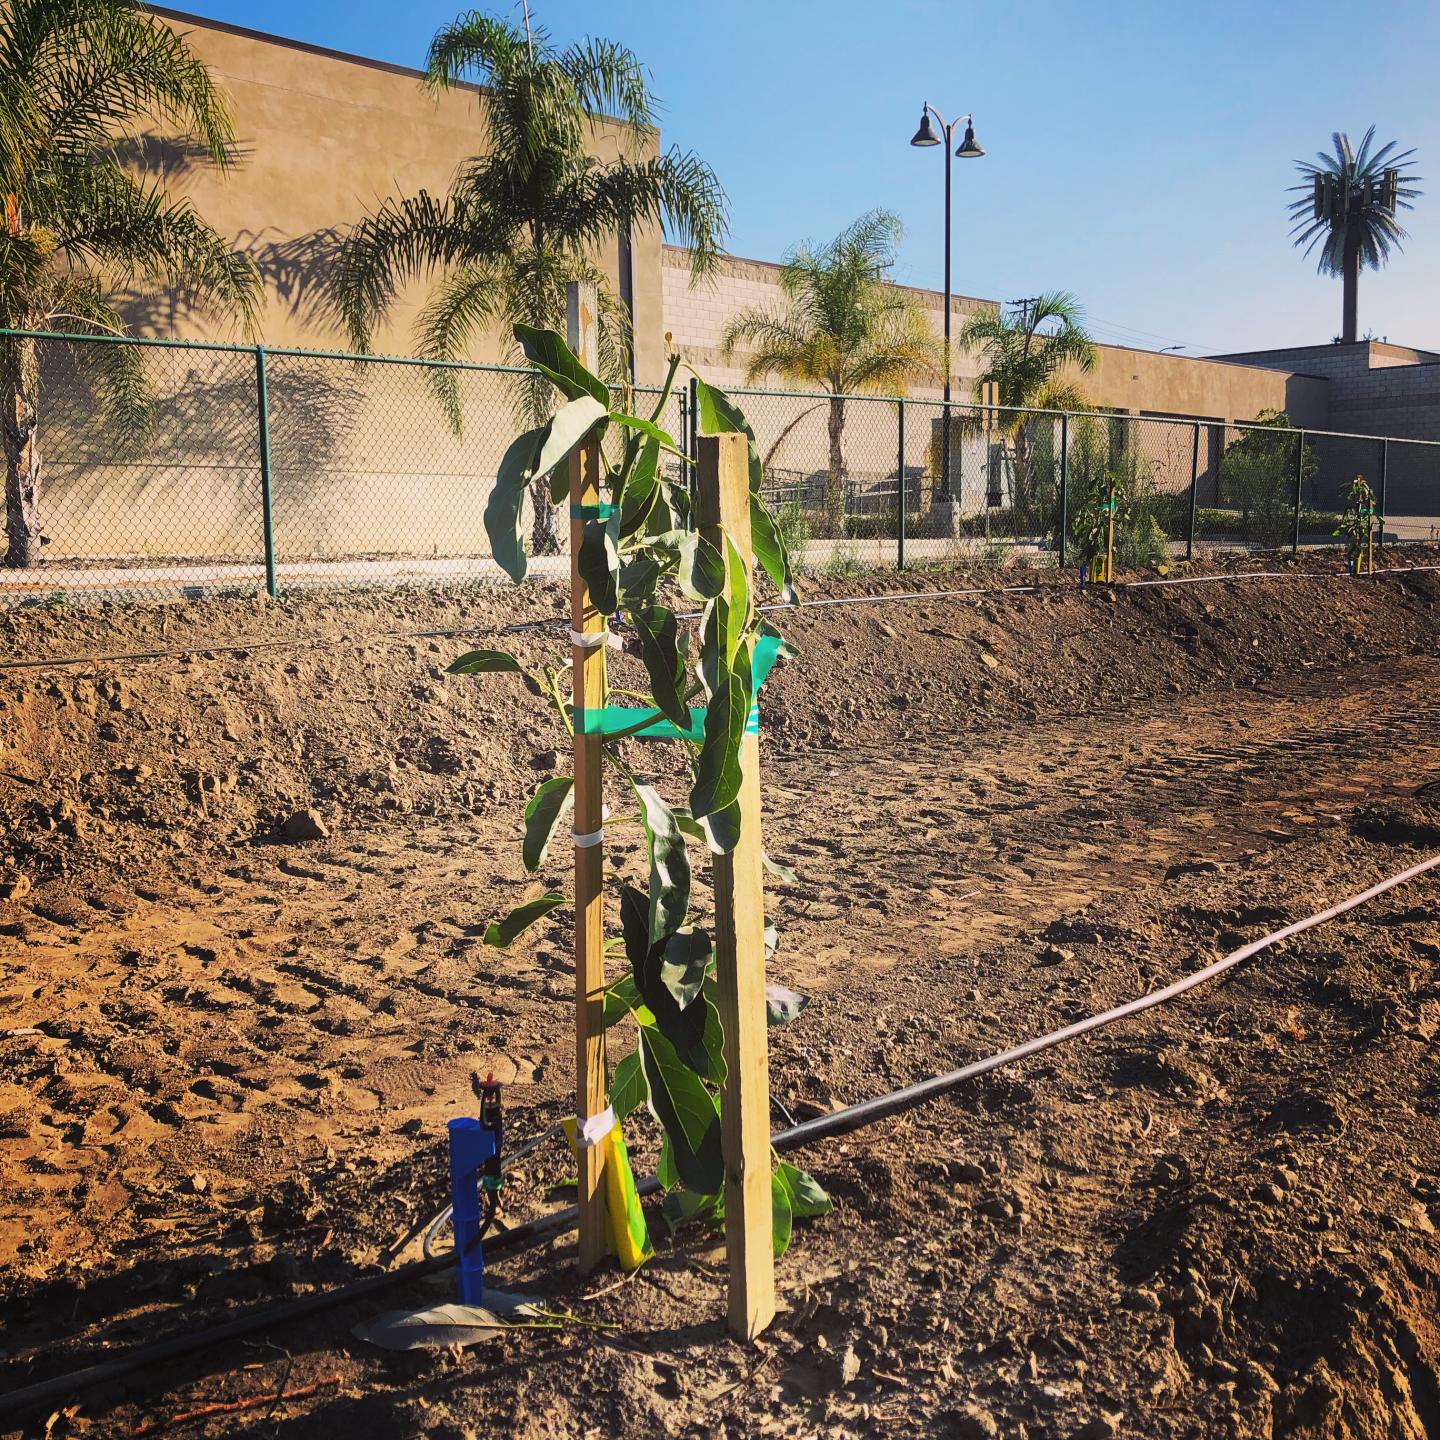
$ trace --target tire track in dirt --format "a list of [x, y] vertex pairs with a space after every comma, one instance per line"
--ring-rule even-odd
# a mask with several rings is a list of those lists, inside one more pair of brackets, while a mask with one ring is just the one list
[[[874, 746], [851, 751], [844, 766], [803, 757], [774, 764], [775, 789], [800, 809], [795, 817], [821, 840], [793, 833], [790, 816], [773, 803], [772, 849], [792, 857], [802, 881], [781, 910], [802, 925], [874, 912], [883, 922], [866, 936], [870, 964], [893, 965], [921, 945], [958, 956], [1021, 929], [1041, 929], [1100, 895], [1152, 884], [1187, 869], [1219, 869], [1255, 851], [1286, 842], [1356, 801], [1408, 793], [1440, 768], [1440, 665], [1418, 658], [1251, 691], [1208, 696], [1140, 713], [1045, 723], [980, 742], [935, 740], [920, 754], [901, 756]], [[792, 941], [778, 959], [795, 984], [827, 987], [845, 947]], [[832, 895], [821, 884], [826, 870], [855, 877]], [[883, 921], [904, 919], [903, 936]], [[788, 958], [806, 952], [808, 966]]]

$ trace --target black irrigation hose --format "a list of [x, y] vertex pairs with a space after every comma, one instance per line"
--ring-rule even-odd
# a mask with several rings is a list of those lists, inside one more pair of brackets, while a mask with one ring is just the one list
[[[1268, 947], [1335, 918], [1408, 881], [1440, 867], [1438, 853], [1334, 905], [1247, 944], [1171, 985], [965, 1066], [781, 1131], [771, 1138], [776, 1151], [787, 1151], [868, 1125], [953, 1090], [975, 1078], [1171, 1000], [1221, 974]], [[76, 1390], [123, 1377], [145, 1367], [184, 1356], [206, 1347], [364, 1297], [395, 1284], [445, 1270], [453, 1261], [453, 1251], [257, 1311], [207, 1329], [183, 1333], [126, 1351], [115, 1358], [0, 1395], [0, 1415], [61, 1398]], [[579, 1206], [571, 1207], [500, 1233], [485, 1246], [491, 1255], [526, 1248], [576, 1227]], [[641, 1197], [659, 1192], [659, 1180], [651, 1177], [636, 1183]]]

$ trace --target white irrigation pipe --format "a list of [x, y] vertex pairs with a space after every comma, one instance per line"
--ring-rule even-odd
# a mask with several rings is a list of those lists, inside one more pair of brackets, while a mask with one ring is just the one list
[[1434, 566], [1409, 566], [1393, 567], [1357, 575], [1352, 573], [1282, 572], [1244, 572], [1233, 574], [1167, 578], [1148, 580], [1113, 582], [1118, 588], [1138, 588], [1261, 579], [1317, 580], [1334, 579], [1376, 579], [1399, 574], [1440, 571], [1440, 565]]
[[[224, 653], [271, 648], [334, 646], [333, 639], [300, 638], [201, 644], [172, 649], [111, 654], [0, 661], [0, 671], [52, 668], [191, 656], [209, 651]], [[1098, 583], [1084, 588], [1140, 588], [1263, 579], [1316, 580], [1376, 578], [1418, 572], [1440, 572], [1440, 565], [1390, 567], [1365, 576], [1310, 572], [1255, 572]], [[910, 601], [1041, 592], [1054, 586], [1035, 584], [841, 597], [799, 602], [798, 607], [779, 602], [758, 607], [763, 612]], [[566, 630], [569, 623], [558, 619], [523, 622], [503, 627], [481, 626], [431, 630], [382, 632], [353, 638], [352, 645], [360, 646], [426, 638], [441, 638], [467, 635], [508, 634], [540, 629]], [[677, 619], [699, 619], [702, 612], [678, 612]]]

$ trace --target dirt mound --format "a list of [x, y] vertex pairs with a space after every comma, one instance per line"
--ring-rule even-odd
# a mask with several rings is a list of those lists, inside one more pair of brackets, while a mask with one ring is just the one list
[[[514, 1140], [541, 1132], [571, 1106], [568, 912], [501, 955], [480, 944], [486, 919], [565, 873], [566, 856], [533, 877], [518, 862], [519, 805], [568, 755], [561, 727], [510, 679], [446, 676], [459, 649], [501, 643], [534, 663], [564, 663], [562, 593], [534, 590], [197, 604], [162, 612], [4, 616], [11, 666], [0, 670], [0, 1180], [0, 1256], [9, 1328], [0, 1389], [70, 1366], [101, 1346], [204, 1323], [362, 1270], [444, 1195], [443, 1127], [489, 1072], [504, 1082]], [[1431, 1056], [1440, 1014], [1440, 911], [1433, 884], [1415, 886], [1262, 959], [1188, 1002], [806, 1155], [841, 1209], [805, 1229], [780, 1271], [784, 1310], [762, 1352], [725, 1345], [713, 1236], [689, 1235], [630, 1281], [577, 1289], [564, 1246], [508, 1261], [501, 1279], [622, 1330], [516, 1336], [461, 1354], [388, 1362], [347, 1342], [353, 1309], [240, 1357], [223, 1353], [95, 1397], [57, 1429], [123, 1434], [193, 1407], [328, 1382], [290, 1412], [288, 1434], [575, 1434], [590, 1426], [678, 1433], [815, 1433], [1374, 1437], [1440, 1433], [1436, 1400], [1440, 1099]], [[776, 1100], [802, 1119], [938, 1072], [1139, 993], [1413, 861], [1435, 822], [1440, 730], [1436, 575], [1368, 582], [1318, 577], [1080, 593], [1072, 587], [804, 610], [785, 621], [802, 652], [764, 690], [767, 845], [798, 873], [770, 897], [783, 941], [773, 972], [813, 1000], [772, 1042]], [[553, 1145], [528, 1157], [505, 1194], [511, 1221], [550, 1208], [571, 1162]], [[639, 837], [617, 825], [606, 859], [622, 875], [643, 866]], [[653, 1131], [634, 1122], [636, 1166], [652, 1165]], [[971, 577], [924, 573], [904, 587], [959, 588]]]
[[[512, 805], [567, 748], [560, 723], [513, 681], [449, 677], [444, 670], [460, 649], [499, 644], [532, 665], [564, 665], [561, 588], [542, 584], [521, 589], [260, 601], [205, 600], [181, 608], [128, 612], [23, 612], [0, 617], [12, 659], [0, 672], [1, 786], [0, 884], [25, 883], [95, 863], [136, 873], [175, 851], [284, 839], [287, 822], [308, 811], [325, 828]], [[788, 751], [918, 742], [1062, 714], [1084, 714], [1220, 688], [1262, 686], [1272, 678], [1434, 651], [1440, 576], [1426, 573], [1367, 583], [1297, 573], [1293, 579], [1168, 588], [1089, 590], [1053, 581], [1029, 593], [810, 608], [782, 617], [804, 658], [780, 668], [765, 690], [761, 709], [766, 740]], [[970, 573], [927, 572], [905, 586], [942, 591], [975, 583]], [[863, 589], [852, 582], [815, 582], [806, 597]], [[866, 582], [873, 591], [895, 590], [893, 576]], [[639, 675], [634, 661], [620, 660], [616, 676]]]

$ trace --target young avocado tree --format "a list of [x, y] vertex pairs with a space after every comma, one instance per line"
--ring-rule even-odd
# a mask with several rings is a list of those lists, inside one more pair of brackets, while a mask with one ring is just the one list
[[1334, 534], [1345, 539], [1350, 567], [1355, 574], [1373, 572], [1373, 554], [1377, 521], [1375, 492], [1362, 475], [1356, 475], [1347, 490], [1346, 504]]
[[[666, 1192], [662, 1211], [670, 1225], [720, 1215], [725, 1180], [719, 1094], [726, 1076], [715, 962], [716, 940], [691, 911], [692, 843], [716, 857], [731, 854], [740, 838], [740, 750], [747, 727], [756, 725], [754, 697], [773, 660], [794, 652], [758, 610], [736, 539], [724, 532], [718, 546], [694, 530], [686, 486], [667, 475], [663, 460], [686, 458], [660, 423], [682, 361], [673, 355], [662, 393], [649, 417], [631, 414], [553, 331], [516, 324], [514, 335], [527, 360], [556, 388], [563, 402], [547, 422], [519, 436], [506, 451], [485, 517], [493, 555], [514, 581], [523, 580], [528, 562], [520, 531], [521, 504], [531, 486], [545, 482], [556, 505], [568, 498], [584, 529], [577, 563], [591, 602], [605, 617], [622, 617], [633, 630], [625, 649], [642, 663], [649, 689], [608, 691], [603, 708], [578, 710], [563, 697], [559, 668], [528, 669], [510, 653], [486, 649], [463, 654], [449, 668], [455, 674], [516, 673], [549, 705], [570, 734], [600, 735], [603, 764], [629, 795], [648, 850], [648, 886], [619, 883], [620, 935], [606, 942], [606, 953], [622, 953], [627, 967], [604, 987], [604, 1025], [632, 1024], [637, 1047], [615, 1065], [609, 1081], [610, 1107], [619, 1122], [646, 1105], [662, 1130], [658, 1174]], [[761, 460], [749, 424], [726, 394], [696, 378], [700, 425], [706, 433], [738, 432], [748, 437], [750, 542], [756, 559], [787, 601], [795, 598], [790, 561], [782, 535], [760, 494]], [[558, 827], [575, 813], [576, 777], [559, 775], [541, 783], [524, 811], [523, 864], [532, 873], [542, 871]], [[777, 1256], [788, 1247], [793, 1218], [823, 1214], [832, 1207], [821, 1187], [797, 1167], [776, 1162], [772, 1169], [773, 1247]], [[677, 740], [686, 752], [691, 785], [684, 801], [671, 801], [635, 768], [623, 742], [634, 737]], [[485, 942], [503, 947], [572, 897], [553, 888], [491, 924]], [[602, 458], [602, 502], [576, 506], [567, 460], [586, 441], [598, 441]], [[768, 1022], [792, 1019], [804, 1002], [793, 992], [767, 987]], [[676, 591], [702, 610], [693, 646], [674, 607]], [[795, 877], [765, 857], [769, 871], [791, 880]], [[609, 704], [616, 694], [638, 701], [633, 707]], [[766, 951], [774, 950], [775, 931], [767, 925]]]

